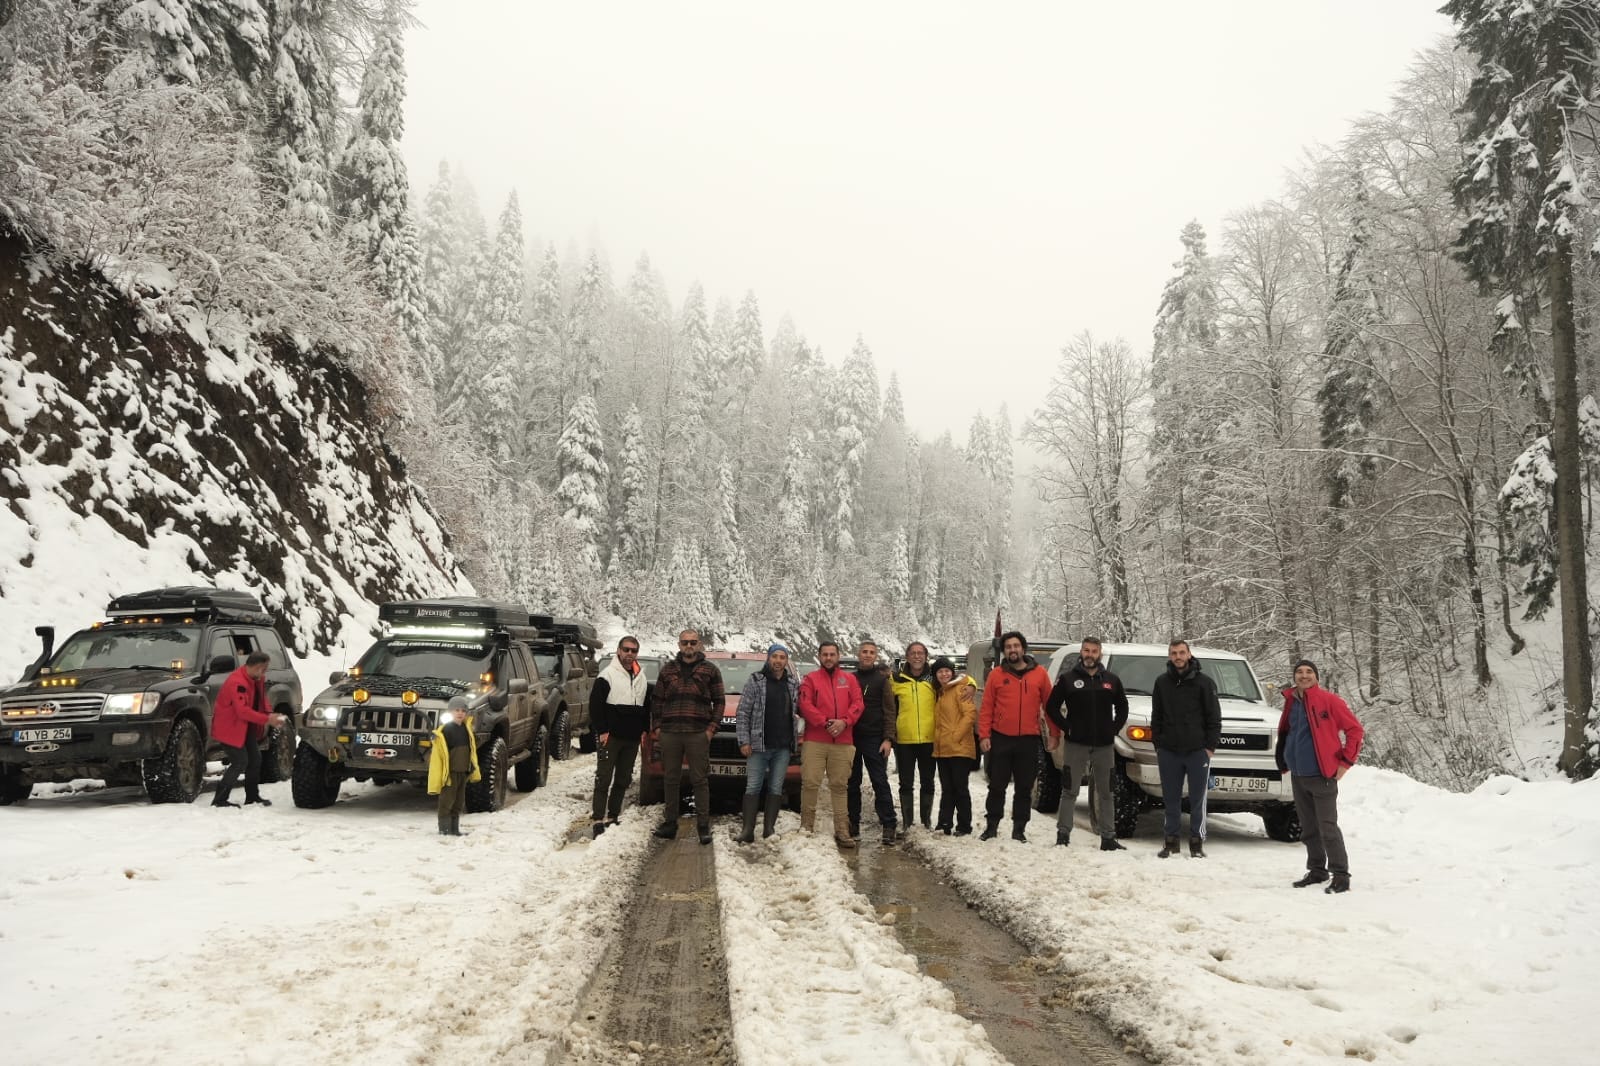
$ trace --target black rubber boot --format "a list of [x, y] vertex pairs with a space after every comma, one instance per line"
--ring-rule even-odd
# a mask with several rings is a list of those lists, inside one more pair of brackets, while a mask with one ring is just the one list
[[698, 827], [698, 837], [700, 845], [710, 845], [713, 839], [711, 829], [709, 824], [700, 824]]
[[438, 829], [439, 835], [450, 835], [450, 830], [449, 828], [450, 820], [448, 815], [438, 815]]
[[1108, 836], [1101, 839], [1100, 850], [1107, 851], [1126, 850], [1126, 848], [1118, 842], [1114, 836]]
[[1178, 853], [1180, 849], [1179, 842], [1179, 838], [1175, 836], [1164, 837], [1164, 845], [1161, 851], [1158, 853], [1158, 857], [1165, 858]]
[[914, 824], [913, 811], [913, 796], [911, 792], [900, 792], [900, 807], [902, 819], [899, 832], [902, 837], [906, 834], [908, 828]]
[[1203, 846], [1204, 842], [1201, 837], [1191, 836], [1189, 843], [1189, 852], [1190, 856], [1199, 858], [1206, 857]]
[[458, 837], [466, 835], [460, 828], [460, 815], [456, 814], [452, 814], [450, 818], [450, 831], [449, 835]]
[[1065, 847], [1070, 845], [1070, 830], [1058, 828], [1056, 836], [1056, 845]]
[[747, 793], [743, 798], [743, 807], [742, 811], [743, 819], [742, 831], [736, 839], [741, 844], [754, 843], [755, 824], [760, 796]]
[[1026, 843], [1025, 831], [1025, 827], [1021, 826], [1014, 826], [1010, 837], [1015, 841], [1022, 843]]
[[676, 821], [663, 821], [653, 832], [653, 836], [663, 839], [671, 840], [676, 838], [678, 830], [678, 826]]
[[1324, 889], [1325, 893], [1332, 894], [1344, 893], [1350, 891], [1350, 875], [1346, 873], [1334, 873], [1328, 886]]
[[930, 828], [934, 803], [934, 795], [932, 791], [925, 789], [920, 794], [920, 823], [925, 829]]
[[996, 838], [998, 830], [998, 822], [988, 822], [984, 830], [980, 835], [980, 840], [986, 841]]
[[765, 805], [763, 815], [763, 839], [772, 837], [775, 833], [775, 829], [784, 796], [780, 793], [767, 795], [765, 799]]

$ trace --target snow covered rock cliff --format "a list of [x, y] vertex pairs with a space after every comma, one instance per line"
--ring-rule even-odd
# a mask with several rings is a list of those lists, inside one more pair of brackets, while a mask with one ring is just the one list
[[239, 337], [215, 344], [200, 321], [164, 330], [148, 328], [149, 309], [112, 288], [98, 273], [82, 268], [53, 268], [0, 228], [0, 676], [9, 679], [37, 653], [32, 626], [51, 623], [68, 632], [99, 617], [110, 594], [171, 583], [207, 582], [258, 591], [299, 655], [330, 648], [349, 621], [367, 622], [374, 601], [465, 587], [436, 514], [407, 480], [404, 464], [385, 442], [383, 421], [367, 410], [368, 392], [354, 375], [320, 350], [305, 351], [284, 338]]

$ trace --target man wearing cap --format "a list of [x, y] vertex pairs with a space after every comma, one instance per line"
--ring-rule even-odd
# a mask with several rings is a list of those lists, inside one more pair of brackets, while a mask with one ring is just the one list
[[887, 667], [878, 661], [879, 649], [874, 641], [865, 640], [858, 646], [856, 678], [862, 691], [863, 711], [853, 730], [855, 751], [847, 789], [847, 801], [851, 835], [859, 838], [862, 801], [861, 791], [863, 775], [870, 779], [876, 811], [882, 831], [882, 844], [893, 847], [896, 837], [895, 809], [887, 773], [887, 757], [893, 747], [896, 716], [896, 697]]
[[743, 827], [737, 841], [743, 844], [753, 843], [756, 814], [765, 788], [763, 839], [773, 836], [784, 793], [785, 778], [797, 737], [798, 693], [799, 681], [789, 666], [788, 648], [780, 643], [772, 643], [767, 650], [767, 662], [762, 669], [749, 677], [741, 692], [736, 715], [736, 734], [741, 753], [747, 758], [747, 787], [743, 799]]
[[468, 700], [463, 696], [457, 695], [450, 698], [434, 732], [429, 761], [428, 793], [439, 796], [437, 814], [440, 835], [461, 836], [460, 819], [465, 807], [467, 785], [481, 780], [472, 720], [468, 715]]
[[261, 763], [260, 743], [267, 726], [282, 727], [288, 722], [284, 715], [268, 711], [264, 679], [270, 662], [269, 654], [259, 651], [250, 653], [245, 662], [228, 676], [219, 689], [213, 711], [212, 736], [228, 753], [227, 766], [213, 799], [213, 807], [238, 807], [228, 797], [243, 770], [245, 803], [270, 806], [270, 802], [259, 795]]
[[1295, 664], [1293, 686], [1283, 691], [1283, 708], [1279, 722], [1276, 760], [1279, 770], [1290, 775], [1293, 795], [1307, 853], [1307, 873], [1292, 885], [1299, 888], [1330, 880], [1326, 893], [1344, 893], [1351, 887], [1348, 859], [1341, 831], [1337, 823], [1337, 801], [1339, 781], [1356, 762], [1365, 731], [1343, 699], [1319, 686], [1319, 670], [1313, 662], [1302, 659]]

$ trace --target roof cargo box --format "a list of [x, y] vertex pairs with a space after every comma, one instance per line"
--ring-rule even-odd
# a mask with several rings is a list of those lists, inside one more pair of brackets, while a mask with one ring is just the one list
[[200, 586], [176, 586], [123, 595], [112, 599], [107, 608], [108, 614], [115, 616], [174, 613], [178, 612], [213, 615], [249, 621], [270, 623], [270, 618], [256, 595], [246, 591]]
[[467, 626], [489, 628], [530, 626], [530, 614], [525, 606], [471, 597], [455, 597], [447, 599], [397, 601], [379, 605], [379, 621], [392, 625]]
[[541, 634], [564, 643], [583, 645], [597, 649], [601, 646], [594, 628], [591, 624], [568, 618], [558, 618], [551, 621], [549, 625], [541, 626]]

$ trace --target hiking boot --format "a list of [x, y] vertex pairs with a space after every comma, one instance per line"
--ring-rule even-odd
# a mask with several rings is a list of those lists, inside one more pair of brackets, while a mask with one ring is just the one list
[[1157, 855], [1161, 858], [1165, 858], [1179, 853], [1179, 838], [1175, 836], [1168, 836], [1164, 838], [1164, 845], [1162, 849]]
[[783, 799], [781, 794], [766, 795], [763, 816], [763, 839], [772, 837], [775, 833], [775, 828]]
[[855, 838], [846, 836], [835, 836], [836, 846], [842, 849], [854, 849], [858, 847], [858, 843]]
[[1328, 881], [1329, 877], [1328, 873], [1323, 870], [1308, 870], [1306, 874], [1298, 880], [1292, 883], [1292, 886], [1297, 888], [1306, 887], [1316, 884]]
[[1190, 838], [1189, 845], [1189, 853], [1191, 857], [1201, 858], [1206, 856], [1203, 847], [1204, 842], [1202, 838], [1196, 836]]
[[1023, 843], [1027, 843], [1025, 835], [1024, 827], [1014, 827], [1010, 838], [1018, 842]]
[[[954, 831], [954, 836], [967, 836], [971, 835], [973, 831], [971, 826], [962, 827], [958, 826]], [[947, 828], [946, 833], [950, 832]]]
[[743, 820], [742, 831], [736, 838], [739, 843], [744, 844], [754, 843], [755, 824], [761, 796], [747, 793], [743, 798], [743, 807], [742, 812]]
[[891, 847], [895, 846], [898, 834], [895, 826], [890, 825], [883, 828], [882, 844], [887, 847]]
[[709, 824], [702, 824], [698, 826], [698, 840], [701, 845], [710, 845], [713, 841], [712, 833]]
[[677, 823], [675, 822], [663, 822], [653, 831], [652, 835], [658, 838], [670, 840], [675, 839], [677, 835], [678, 829]]
[[1350, 875], [1346, 873], [1334, 873], [1329, 884], [1324, 891], [1329, 894], [1344, 893], [1350, 891]]
[[1101, 837], [1100, 851], [1109, 851], [1126, 850], [1125, 846], [1121, 845], [1114, 836]]
[[997, 823], [989, 822], [980, 836], [980, 840], [986, 841], [996, 838], [998, 828]]
[[601, 821], [592, 823], [592, 838], [597, 838], [604, 833], [607, 827], [607, 823]]
[[848, 824], [848, 835], [852, 838], [859, 838], [860, 834], [860, 825], [858, 821], [851, 820]]
[[1056, 846], [1060, 846], [1065, 847], [1070, 845], [1070, 830], [1058, 829], [1056, 836]]

